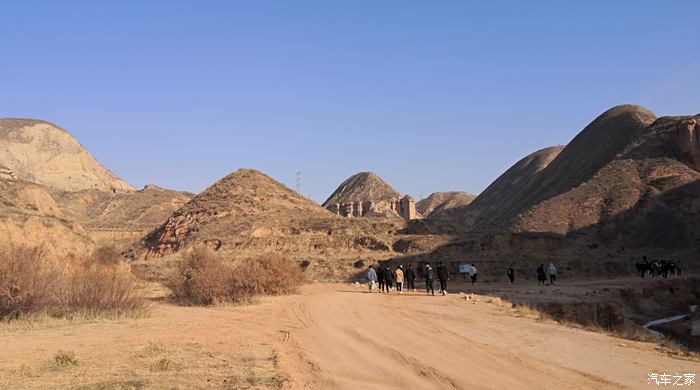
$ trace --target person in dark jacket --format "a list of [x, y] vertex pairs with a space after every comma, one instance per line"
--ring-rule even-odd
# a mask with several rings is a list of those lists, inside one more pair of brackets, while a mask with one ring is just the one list
[[449, 278], [449, 274], [446, 267], [440, 262], [438, 266], [437, 267], [437, 275], [440, 285], [440, 291], [443, 296], [446, 295], [447, 282]]
[[410, 290], [415, 291], [415, 282], [416, 276], [413, 268], [412, 265], [409, 265], [405, 273], [405, 277], [407, 284], [409, 292]]
[[388, 265], [384, 270], [384, 274], [386, 291], [388, 293], [390, 293], [394, 282], [394, 275], [392, 270], [391, 270]]
[[510, 281], [510, 284], [513, 284], [514, 282], [514, 270], [511, 265], [507, 270], [507, 275]]
[[434, 297], [434, 285], [433, 287], [434, 279], [434, 271], [430, 264], [427, 264], [425, 269], [426, 287], [426, 293], [428, 294], [432, 294]]
[[537, 269], [537, 273], [538, 285], [542, 284], [543, 285], [547, 284], [546, 283], [546, 276], [544, 264], [540, 264]]
[[376, 271], [378, 283], [379, 285], [379, 293], [383, 293], [385, 288], [384, 275], [384, 270], [382, 266], [378, 264]]

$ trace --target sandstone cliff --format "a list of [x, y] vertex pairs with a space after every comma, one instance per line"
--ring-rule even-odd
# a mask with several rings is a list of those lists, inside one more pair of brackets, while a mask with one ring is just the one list
[[88, 189], [115, 192], [133, 189], [130, 185], [117, 177], [95, 159], [66, 131], [48, 122], [28, 119], [0, 119], [0, 165], [0, 175], [26, 181], [32, 182], [67, 191], [74, 191]]
[[346, 217], [354, 217], [377, 216], [399, 218], [410, 220], [418, 217], [414, 200], [409, 195], [402, 196], [377, 175], [371, 172], [362, 172], [352, 176], [343, 182], [323, 204], [324, 207], [334, 214]]
[[83, 253], [93, 247], [93, 243], [88, 234], [78, 222], [64, 215], [60, 208], [45, 187], [37, 184], [18, 180], [6, 180], [0, 179], [0, 245], [39, 245], [52, 254], [63, 255]]

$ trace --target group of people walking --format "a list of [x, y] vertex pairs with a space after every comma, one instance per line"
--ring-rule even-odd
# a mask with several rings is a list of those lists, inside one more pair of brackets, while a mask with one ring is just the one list
[[[418, 275], [411, 264], [404, 270], [403, 264], [396, 266], [393, 270], [388, 266], [383, 266], [379, 264], [376, 267], [370, 264], [366, 275], [368, 282], [369, 292], [372, 293], [377, 285], [380, 293], [390, 293], [393, 289], [399, 294], [403, 293], [404, 282], [406, 284], [409, 291], [416, 291], [416, 280]], [[435, 295], [435, 286], [436, 280], [439, 285], [439, 293], [443, 295], [447, 295], [447, 283], [450, 277], [447, 267], [441, 261], [434, 269], [431, 264], [426, 264], [422, 270], [423, 277], [425, 281], [426, 294], [431, 295]], [[546, 285], [548, 280], [550, 285], [554, 285], [557, 278], [557, 268], [552, 262], [546, 268], [544, 264], [539, 265], [536, 270], [538, 285]], [[467, 265], [466, 271], [462, 270], [462, 272], [469, 276], [472, 286], [477, 282], [477, 269], [474, 264]], [[505, 271], [511, 285], [515, 282], [515, 271], [511, 265]]]
[[[405, 282], [409, 291], [416, 291], [416, 284], [417, 275], [412, 265], [409, 265], [405, 271], [403, 265], [399, 265], [393, 270], [388, 266], [384, 266], [378, 265], [376, 268], [370, 264], [367, 274], [368, 285], [370, 293], [374, 291], [376, 285], [378, 285], [380, 293], [390, 293], [395, 288], [397, 294], [402, 294]], [[449, 279], [449, 273], [446, 266], [440, 262], [435, 269], [428, 263], [423, 270], [425, 281], [426, 294], [431, 295], [435, 295], [435, 291], [434, 286], [436, 277], [439, 284], [439, 292], [443, 295], [447, 295], [447, 283]]]
[[682, 268], [680, 260], [677, 262], [673, 260], [658, 260], [648, 261], [646, 254], [642, 259], [642, 262], [636, 262], [636, 268], [642, 279], [648, 274], [651, 278], [657, 276], [666, 278], [670, 275], [673, 276], [675, 275], [682, 276]]
[[550, 285], [554, 285], [556, 280], [557, 274], [557, 270], [553, 263], [549, 263], [548, 268], [547, 266], [546, 270], [544, 264], [540, 264], [536, 269], [537, 275], [538, 285], [546, 285], [548, 275], [549, 279]]

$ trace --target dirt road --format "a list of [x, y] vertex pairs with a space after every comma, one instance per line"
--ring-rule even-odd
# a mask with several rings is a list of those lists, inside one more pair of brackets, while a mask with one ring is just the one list
[[[78, 323], [53, 320], [30, 326], [0, 325], [0, 388], [82, 388], [86, 389], [181, 388], [260, 388], [280, 387], [294, 389], [349, 388], [491, 389], [634, 388], [647, 387], [647, 373], [700, 373], [700, 362], [673, 358], [653, 344], [634, 342], [520, 316], [510, 307], [481, 296], [475, 304], [456, 294], [445, 297], [429, 297], [421, 294], [391, 295], [367, 294], [364, 289], [348, 285], [311, 285], [303, 287], [299, 295], [266, 298], [256, 305], [241, 307], [190, 308], [157, 302], [148, 318]], [[73, 352], [77, 358], [77, 364], [64, 367], [55, 365], [54, 356], [60, 350]]]
[[366, 294], [364, 288], [340, 286], [307, 287], [303, 299], [296, 299], [286, 312], [286, 321], [282, 326], [290, 335], [283, 348], [282, 368], [290, 375], [289, 387], [354, 389], [358, 388], [485, 389], [520, 388], [545, 389], [579, 388], [584, 389], [607, 388], [638, 388], [648, 384], [648, 373], [699, 373], [700, 363], [683, 360], [676, 360], [656, 350], [654, 345], [618, 339], [600, 334], [516, 316], [512, 308], [494, 303], [484, 296], [476, 304], [459, 295], [435, 297], [420, 294], [394, 295]]

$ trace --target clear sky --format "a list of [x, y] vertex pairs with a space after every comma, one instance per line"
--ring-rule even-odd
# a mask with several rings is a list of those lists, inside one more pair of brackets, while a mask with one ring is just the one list
[[700, 1], [277, 1], [28, 1], [4, 2], [0, 10], [0, 117], [28, 117], [49, 120], [67, 129], [110, 169], [137, 187], [148, 183], [196, 192], [239, 167], [256, 168], [294, 188], [296, 172], [301, 172], [301, 192], [321, 203], [346, 177], [360, 171], [375, 171], [399, 191], [418, 198], [434, 191], [461, 190], [477, 194], [518, 159], [540, 148], [566, 143], [599, 114], [618, 103], [637, 103], [661, 115], [699, 113], [700, 103]]

